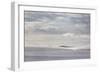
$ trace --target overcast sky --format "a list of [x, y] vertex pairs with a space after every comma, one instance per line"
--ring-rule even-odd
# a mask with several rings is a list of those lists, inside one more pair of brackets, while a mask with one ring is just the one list
[[28, 33], [30, 32], [42, 34], [66, 34], [64, 33], [68, 34], [66, 33], [70, 34], [68, 33], [81, 34], [90, 34], [90, 15], [88, 14], [72, 13], [58, 12], [50, 12], [34, 11], [26, 11], [24, 12], [25, 18], [24, 16], [25, 21], [25, 25], [26, 33], [28, 32]]

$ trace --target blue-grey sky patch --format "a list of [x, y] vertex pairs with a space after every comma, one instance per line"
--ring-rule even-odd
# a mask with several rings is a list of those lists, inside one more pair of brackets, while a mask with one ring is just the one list
[[24, 13], [25, 17], [24, 15], [25, 24], [25, 28], [26, 30], [24, 31], [28, 32], [32, 32], [33, 34], [36, 33], [43, 34], [41, 33], [46, 34], [63, 34], [68, 33], [81, 34], [85, 34], [89, 35], [90, 33], [90, 14], [75, 13], [59, 12], [51, 12], [35, 11], [25, 11]]

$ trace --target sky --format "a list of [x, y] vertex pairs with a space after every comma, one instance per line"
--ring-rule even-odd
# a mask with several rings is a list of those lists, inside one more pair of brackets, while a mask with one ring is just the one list
[[[36, 11], [24, 11], [24, 15], [25, 31], [25, 35], [26, 39], [25, 40], [27, 41], [25, 41], [28, 45], [32, 44], [30, 45], [36, 44], [51, 44], [53, 40], [54, 41], [56, 42], [52, 44], [54, 44], [60, 42], [66, 42], [68, 45], [69, 41], [71, 45], [72, 44], [77, 45], [75, 44], [77, 41], [77, 44], [83, 43], [82, 46], [83, 44], [86, 45], [87, 43], [89, 48], [90, 32], [90, 14], [82, 13], [75, 13], [59, 12], [52, 12]], [[35, 40], [33, 39], [36, 38]], [[66, 39], [67, 41], [64, 40]], [[41, 38], [42, 36], [42, 40]], [[49, 39], [49, 43], [48, 41]], [[37, 39], [39, 40], [36, 40]], [[73, 39], [75, 40], [72, 40]], [[59, 40], [61, 41], [58, 41]], [[44, 42], [45, 40], [45, 43]], [[42, 43], [39, 43], [40, 42]]]

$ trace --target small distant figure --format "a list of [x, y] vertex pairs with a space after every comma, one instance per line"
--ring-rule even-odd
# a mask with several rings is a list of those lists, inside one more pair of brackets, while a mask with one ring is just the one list
[[72, 46], [68, 46], [62, 45], [59, 47], [70, 47]]

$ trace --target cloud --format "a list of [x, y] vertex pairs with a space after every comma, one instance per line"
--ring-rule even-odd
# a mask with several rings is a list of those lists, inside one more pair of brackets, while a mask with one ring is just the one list
[[62, 36], [66, 37], [70, 37], [83, 38], [90, 38], [90, 35], [88, 34], [89, 35], [85, 34], [81, 34], [69, 33], [64, 33], [66, 34], [62, 34]]
[[29, 32], [33, 32], [33, 34], [36, 33], [51, 34], [61, 34], [68, 33], [83, 34], [89, 34], [90, 32], [90, 15], [88, 14], [72, 13], [67, 13], [63, 12], [65, 13], [59, 12], [50, 12], [34, 11], [25, 11], [25, 18], [24, 16], [25, 22], [25, 29], [27, 30], [27, 34]]
[[62, 35], [66, 37], [67, 36], [74, 36], [74, 34], [72, 33], [66, 33]]

